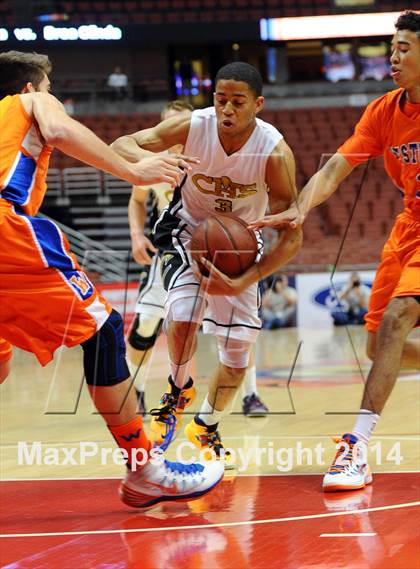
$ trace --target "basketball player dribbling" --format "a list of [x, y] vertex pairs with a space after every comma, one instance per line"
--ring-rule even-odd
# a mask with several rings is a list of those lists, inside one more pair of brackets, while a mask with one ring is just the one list
[[403, 196], [405, 209], [396, 219], [390, 235], [384, 247], [373, 285], [368, 312], [365, 318], [368, 333], [367, 352], [373, 363], [365, 385], [361, 408], [352, 431], [343, 435], [334, 461], [323, 480], [323, 489], [328, 491], [361, 489], [371, 482], [372, 476], [367, 461], [367, 445], [381, 413], [394, 387], [401, 366], [420, 369], [420, 340], [406, 337], [420, 322], [420, 13], [408, 11], [400, 15], [395, 25], [396, 31], [391, 44], [391, 74], [398, 88], [373, 101], [366, 109], [353, 134], [338, 150], [336, 154], [312, 177], [300, 194], [296, 205], [281, 214], [268, 217], [250, 225], [258, 228], [266, 226], [279, 227], [300, 225], [311, 209], [326, 200], [355, 167], [371, 158], [383, 155], [386, 171]]
[[175, 187], [181, 180], [181, 167], [188, 170], [191, 159], [139, 153], [136, 163], [126, 161], [85, 127], [67, 115], [62, 104], [49, 93], [51, 65], [46, 55], [11, 51], [0, 53], [0, 231], [2, 245], [0, 249], [0, 346], [1, 380], [7, 376], [13, 346], [32, 352], [43, 366], [51, 361], [55, 350], [60, 346], [82, 345], [85, 376], [92, 399], [127, 461], [127, 472], [120, 490], [122, 500], [132, 507], [145, 507], [163, 500], [192, 499], [207, 492], [220, 481], [223, 475], [223, 466], [217, 462], [187, 465], [167, 461], [151, 452], [151, 444], [144, 431], [141, 416], [136, 414], [136, 402], [126, 362], [122, 318], [96, 290], [69, 250], [67, 240], [56, 224], [50, 220], [35, 217], [44, 197], [49, 157], [54, 147], [90, 165], [108, 172], [135, 185], [165, 181]]
[[219, 364], [199, 413], [186, 427], [187, 437], [207, 456], [223, 457], [224, 450], [217, 428], [219, 420], [243, 379], [248, 363], [251, 346], [255, 343], [261, 324], [258, 314], [257, 282], [276, 271], [295, 255], [301, 245], [301, 232], [289, 227], [279, 233], [279, 240], [269, 256], [265, 256], [241, 277], [232, 280], [213, 268], [209, 279], [201, 278], [193, 267], [188, 247], [192, 231], [204, 219], [218, 212], [233, 213], [248, 222], [267, 209], [268, 202], [272, 212], [284, 211], [295, 197], [295, 166], [292, 152], [277, 129], [255, 117], [263, 107], [262, 80], [256, 68], [242, 62], [234, 62], [220, 69], [217, 75], [213, 107], [193, 112], [191, 116], [173, 117], [152, 128], [119, 138], [112, 145], [123, 157], [135, 161], [141, 148], [159, 153], [176, 144], [182, 144], [186, 153], [193, 152], [200, 160], [184, 178], [155, 228], [154, 243], [161, 253], [162, 278], [168, 293], [164, 329], [167, 334], [171, 368], [169, 386], [151, 423], [151, 437], [158, 444], [167, 445], [178, 428], [183, 410], [193, 401], [195, 390], [188, 370], [196, 347], [198, 329], [202, 322], [204, 333], [215, 334], [218, 344]]
[[[135, 308], [135, 317], [131, 325], [127, 340], [127, 361], [136, 391], [140, 413], [146, 415], [145, 388], [148, 374], [151, 353], [160, 332], [165, 313], [165, 303], [167, 294], [162, 283], [160, 260], [156, 249], [150, 239], [153, 228], [164, 208], [168, 206], [173, 196], [173, 189], [167, 182], [150, 186], [134, 186], [129, 203], [128, 212], [133, 255], [136, 261], [143, 267], [141, 272], [139, 294]], [[268, 409], [258, 394], [254, 354], [252, 354], [243, 382], [243, 405], [244, 414], [250, 417], [260, 417], [268, 414]], [[185, 113], [190, 116], [193, 108], [189, 103], [181, 100], [167, 102], [162, 110], [160, 119], [164, 120]], [[169, 154], [181, 154], [183, 150], [181, 144], [167, 150]]]

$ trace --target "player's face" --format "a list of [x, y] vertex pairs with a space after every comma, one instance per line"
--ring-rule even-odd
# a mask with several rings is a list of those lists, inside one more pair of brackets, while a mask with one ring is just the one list
[[391, 46], [391, 55], [390, 59], [391, 65], [391, 75], [395, 83], [400, 87], [409, 89], [420, 85], [420, 39], [415, 32], [407, 30], [400, 30], [394, 35]]
[[241, 81], [229, 80], [219, 80], [216, 85], [216, 90], [214, 94], [214, 102], [219, 133], [229, 136], [233, 136], [241, 134], [254, 126], [256, 114], [263, 106], [264, 100], [263, 96], [257, 97], [247, 83]]

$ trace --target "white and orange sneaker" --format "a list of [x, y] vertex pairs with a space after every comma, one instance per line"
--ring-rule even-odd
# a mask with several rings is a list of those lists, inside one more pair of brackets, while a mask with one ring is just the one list
[[333, 462], [324, 477], [323, 482], [323, 488], [324, 492], [344, 491], [361, 489], [372, 482], [372, 475], [369, 467], [367, 463], [367, 445], [363, 442], [354, 434], [348, 433], [343, 435], [341, 439], [334, 439], [337, 444], [337, 453]]
[[186, 464], [168, 461], [163, 460], [152, 460], [140, 469], [136, 471], [128, 470], [126, 476], [119, 489], [121, 499], [126, 505], [137, 508], [143, 508], [152, 506], [162, 501], [191, 500], [202, 496], [211, 490], [222, 480], [224, 473], [223, 464], [216, 460], [204, 463]]

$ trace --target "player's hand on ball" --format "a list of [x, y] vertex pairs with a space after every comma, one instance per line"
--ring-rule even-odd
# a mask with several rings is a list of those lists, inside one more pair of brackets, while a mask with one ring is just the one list
[[252, 222], [247, 226], [251, 229], [261, 229], [265, 227], [269, 227], [278, 229], [283, 228], [288, 225], [293, 228], [295, 228], [303, 224], [304, 220], [306, 216], [294, 206], [283, 212], [276, 214], [268, 215], [261, 219]]
[[149, 250], [152, 254], [157, 253], [157, 250], [148, 238], [144, 235], [132, 235], [132, 248], [133, 256], [136, 262], [140, 264], [146, 265], [150, 265], [152, 258], [148, 252]]
[[[224, 295], [235, 296], [241, 293], [246, 287], [242, 286], [241, 277], [233, 278], [229, 277], [220, 271], [209, 261], [203, 257], [200, 259], [201, 271], [197, 262], [193, 262], [193, 270], [200, 283], [200, 287], [203, 288], [206, 293], [213, 295]], [[206, 274], [202, 274], [204, 269]]]

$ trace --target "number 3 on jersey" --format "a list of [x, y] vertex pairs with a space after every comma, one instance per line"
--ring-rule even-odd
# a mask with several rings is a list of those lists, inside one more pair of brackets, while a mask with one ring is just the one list
[[219, 207], [215, 207], [215, 211], [224, 213], [228, 213], [232, 212], [232, 202], [231, 200], [223, 199], [216, 199], [215, 201], [218, 206]]

